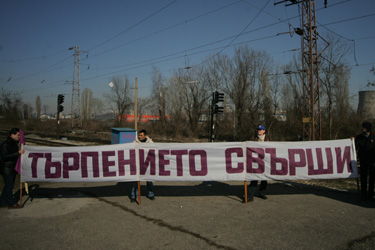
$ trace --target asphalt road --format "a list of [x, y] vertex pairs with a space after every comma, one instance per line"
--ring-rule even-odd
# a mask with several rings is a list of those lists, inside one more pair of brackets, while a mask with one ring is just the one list
[[[270, 182], [268, 188], [268, 201], [255, 198], [254, 202], [244, 204], [240, 201], [243, 193], [243, 183], [235, 182], [160, 182], [155, 184], [156, 199], [152, 201], [142, 196], [141, 204], [131, 203], [128, 197], [130, 187], [128, 183], [29, 183], [30, 195], [23, 195], [24, 209], [13, 209], [1, 208], [0, 213], [0, 230], [1, 240], [0, 249], [171, 249], [375, 249], [375, 203], [359, 201], [357, 193], [310, 186], [292, 182]], [[141, 194], [146, 194], [143, 182]]]

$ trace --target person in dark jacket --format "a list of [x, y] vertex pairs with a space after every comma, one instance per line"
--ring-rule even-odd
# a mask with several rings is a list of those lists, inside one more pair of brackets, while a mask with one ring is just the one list
[[[266, 134], [266, 129], [263, 125], [259, 125], [257, 128], [257, 133], [253, 139], [253, 141], [260, 141], [258, 142], [270, 141], [269, 137]], [[249, 183], [248, 201], [250, 201], [250, 202], [254, 200], [254, 198], [253, 198], [256, 192], [258, 184], [258, 180], [254, 180]], [[266, 180], [262, 180], [261, 182], [260, 180], [260, 184], [259, 188], [258, 193], [256, 196], [262, 199], [267, 199], [267, 197], [265, 194], [265, 193], [267, 186], [267, 182]]]
[[[363, 122], [362, 125], [362, 133], [356, 136], [355, 140], [355, 144], [360, 164], [360, 170], [361, 192], [361, 200], [370, 200], [374, 201], [374, 191], [375, 169], [375, 136], [372, 132], [372, 124], [369, 122]], [[368, 190], [367, 187], [367, 178], [368, 180]]]
[[16, 163], [20, 155], [24, 153], [24, 149], [19, 149], [18, 143], [20, 139], [20, 134], [18, 128], [12, 128], [9, 133], [9, 137], [0, 145], [0, 155], [1, 163], [0, 161], [1, 173], [3, 176], [4, 183], [4, 187], [2, 191], [0, 199], [0, 203], [1, 207], [9, 206], [7, 208], [22, 208], [22, 205], [18, 204], [16, 200], [14, 199], [13, 195], [13, 191], [15, 180], [17, 173], [15, 170]]

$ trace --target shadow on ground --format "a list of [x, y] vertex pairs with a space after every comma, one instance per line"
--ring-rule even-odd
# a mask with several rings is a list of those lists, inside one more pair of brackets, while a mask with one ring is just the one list
[[[128, 182], [121, 182], [113, 185], [97, 186], [85, 186], [78, 184], [75, 186], [50, 188], [52, 187], [43, 187], [42, 184], [33, 184], [29, 186], [29, 195], [24, 204], [29, 200], [36, 199], [72, 198], [99, 197], [129, 196], [132, 183]], [[199, 184], [186, 184], [186, 182], [180, 185], [177, 181], [175, 185], [169, 185], [155, 184], [154, 189], [157, 197], [210, 196], [219, 196], [238, 197], [233, 201], [242, 202], [244, 191], [244, 185], [239, 183], [238, 185], [234, 184], [230, 184], [222, 182], [211, 181], [209, 182], [203, 182]], [[375, 202], [365, 201], [359, 201], [358, 191], [346, 191], [317, 186], [308, 185], [294, 182], [276, 182], [268, 184], [267, 193], [269, 197], [284, 195], [297, 195], [310, 194], [324, 197], [358, 206], [364, 207], [375, 208]], [[146, 196], [147, 192], [146, 187], [142, 181], [141, 194]], [[19, 197], [19, 192], [14, 196]], [[24, 189], [22, 193], [26, 194]]]

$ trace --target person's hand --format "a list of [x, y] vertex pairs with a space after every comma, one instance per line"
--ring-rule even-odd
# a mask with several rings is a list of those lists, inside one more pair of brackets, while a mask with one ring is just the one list
[[17, 152], [20, 154], [24, 154], [25, 152], [25, 150], [23, 149], [21, 149]]

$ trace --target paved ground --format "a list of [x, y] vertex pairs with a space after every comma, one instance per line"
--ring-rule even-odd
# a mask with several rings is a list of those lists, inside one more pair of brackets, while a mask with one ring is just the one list
[[31, 194], [23, 197], [24, 208], [16, 210], [4, 208], [0, 210], [0, 230], [1, 240], [0, 249], [180, 249], [375, 249], [375, 203], [357, 201], [357, 193], [303, 185], [291, 182], [270, 182], [268, 190], [268, 201], [256, 198], [254, 202], [246, 204], [240, 203], [243, 192], [243, 184], [238, 182], [160, 182], [155, 184], [156, 199], [152, 202], [143, 196], [140, 205], [130, 202], [128, 196], [129, 183], [50, 183], [30, 184]]

